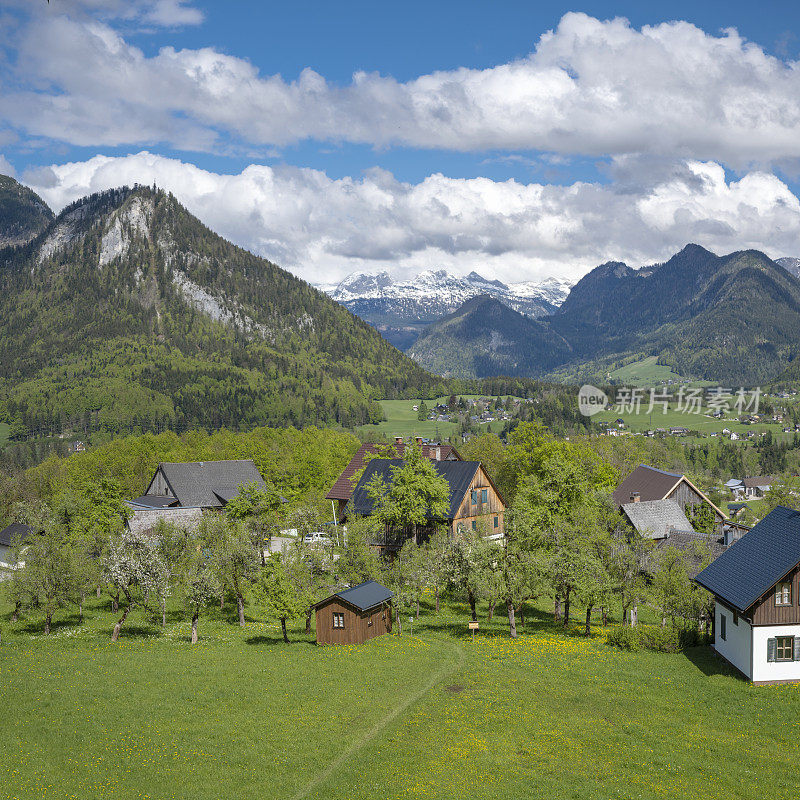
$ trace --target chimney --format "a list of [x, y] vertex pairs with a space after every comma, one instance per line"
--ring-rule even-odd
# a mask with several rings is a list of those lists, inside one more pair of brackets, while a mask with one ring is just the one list
[[437, 446], [435, 450], [435, 460], [437, 461], [441, 461], [441, 447]]
[[630, 498], [631, 502], [636, 503], [640, 502], [640, 496], [639, 492], [632, 492]]
[[403, 438], [400, 436], [395, 436], [395, 444], [398, 445], [399, 445], [403, 443]]

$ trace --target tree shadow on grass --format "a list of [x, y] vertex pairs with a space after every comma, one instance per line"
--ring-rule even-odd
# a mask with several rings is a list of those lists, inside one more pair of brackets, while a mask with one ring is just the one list
[[700, 646], [687, 648], [683, 651], [687, 659], [699, 670], [705, 675], [709, 677], [717, 675], [732, 677], [744, 682], [748, 682], [748, 680], [741, 672], [726, 661], [713, 650], [710, 646], [704, 645]]
[[[160, 626], [156, 626], [143, 624], [135, 624], [127, 625], [122, 626], [119, 636], [120, 641], [128, 639], [140, 639], [138, 638], [148, 639], [157, 638], [163, 635], [163, 630]], [[113, 628], [104, 629], [110, 639], [113, 631]]]
[[[279, 632], [273, 635], [261, 634], [251, 636], [244, 639], [244, 642], [249, 645], [285, 645], [282, 635]], [[311, 646], [317, 643], [306, 638], [293, 638], [290, 634], [289, 641], [289, 645], [306, 645]]]

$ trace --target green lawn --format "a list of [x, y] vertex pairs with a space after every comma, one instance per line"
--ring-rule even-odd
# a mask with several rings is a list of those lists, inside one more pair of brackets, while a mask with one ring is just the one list
[[[358, 431], [361, 435], [378, 432], [390, 438], [396, 435], [405, 437], [416, 436], [421, 436], [425, 438], [438, 438], [445, 440], [458, 432], [458, 424], [451, 422], [421, 421], [417, 419], [418, 412], [413, 410], [413, 405], [420, 405], [421, 399], [409, 400], [379, 400], [387, 419], [377, 424], [363, 426]], [[426, 399], [425, 401], [429, 409], [441, 402], [447, 403], [448, 397], [440, 397], [432, 400]], [[499, 432], [502, 427], [502, 422], [496, 422], [490, 426], [494, 432]], [[479, 395], [460, 395], [466, 398], [475, 398]], [[488, 425], [480, 425], [481, 430], [485, 429]]]
[[674, 381], [681, 380], [680, 376], [667, 366], [657, 364], [657, 356], [650, 356], [623, 366], [608, 373], [608, 378], [618, 380], [627, 385], [635, 385], [658, 386], [666, 383], [670, 380]]
[[277, 627], [250, 616], [244, 630], [216, 610], [201, 624], [199, 645], [188, 644], [189, 625], [175, 614], [165, 631], [134, 615], [116, 647], [107, 642], [113, 618], [92, 600], [85, 625], [78, 627], [66, 612], [51, 638], [40, 636], [37, 619], [10, 626], [8, 605], [0, 607], [0, 706], [3, 710], [0, 753], [0, 795], [5, 798], [312, 798], [334, 800], [389, 798], [582, 798], [789, 798], [797, 790], [799, 687], [751, 687], [700, 647], [685, 654], [624, 653], [606, 646], [602, 636], [588, 640], [553, 629], [546, 615], [529, 609], [524, 634], [511, 642], [503, 616], [488, 625], [482, 608], [481, 630], [473, 645], [466, 632], [466, 607], [454, 602], [439, 618], [427, 608], [411, 636], [385, 636], [363, 646], [317, 648], [294, 626], [288, 647], [279, 640]]

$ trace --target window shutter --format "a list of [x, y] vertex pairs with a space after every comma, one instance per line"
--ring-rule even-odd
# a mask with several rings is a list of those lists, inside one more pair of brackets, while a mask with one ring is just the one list
[[794, 639], [794, 661], [800, 661], [800, 636], [796, 636]]
[[767, 641], [767, 662], [775, 662], [776, 658], [776, 638], [769, 638]]

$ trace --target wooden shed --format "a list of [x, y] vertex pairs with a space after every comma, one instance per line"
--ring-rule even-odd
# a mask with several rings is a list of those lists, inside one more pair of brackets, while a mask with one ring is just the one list
[[332, 595], [315, 604], [316, 618], [316, 644], [359, 644], [383, 634], [391, 632], [392, 624], [392, 592], [376, 581], [368, 581]]

